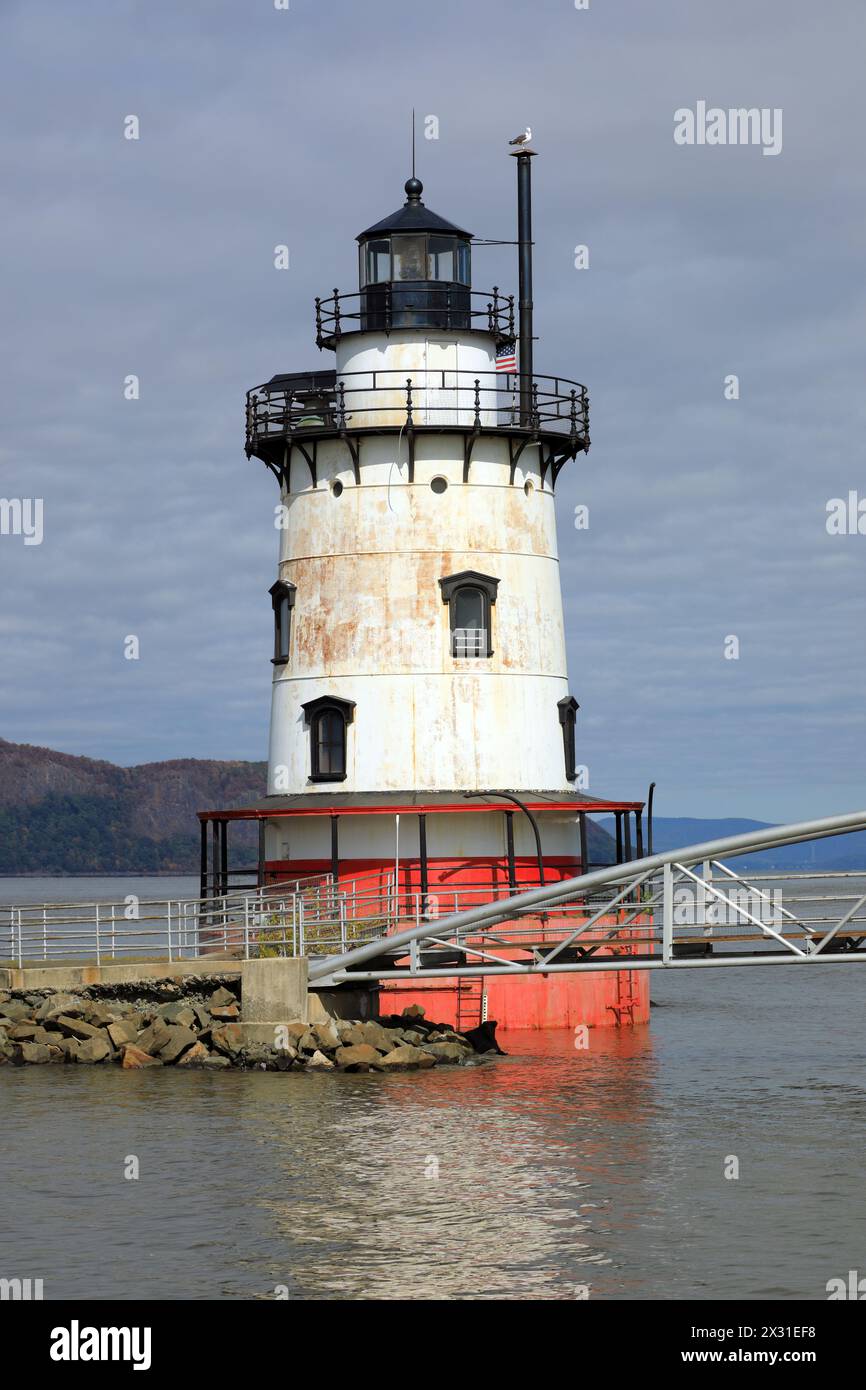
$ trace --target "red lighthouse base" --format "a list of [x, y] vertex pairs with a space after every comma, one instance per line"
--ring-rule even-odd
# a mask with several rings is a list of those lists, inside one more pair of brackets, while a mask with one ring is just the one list
[[587, 1027], [626, 1027], [650, 1023], [648, 972], [626, 970], [554, 974], [547, 976], [513, 976], [443, 979], [408, 984], [383, 981], [380, 987], [379, 1011], [383, 1014], [400, 1014], [408, 1005], [422, 1005], [426, 1017], [462, 1029], [476, 1027], [485, 1017], [496, 1021], [500, 1028], [508, 1031]]

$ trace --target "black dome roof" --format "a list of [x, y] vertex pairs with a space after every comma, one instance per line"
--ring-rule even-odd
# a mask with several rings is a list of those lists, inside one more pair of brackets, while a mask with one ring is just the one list
[[359, 234], [356, 240], [361, 241], [374, 236], [400, 232], [430, 231], [470, 239], [473, 234], [456, 226], [429, 209], [422, 203], [420, 195], [423, 190], [420, 180], [413, 178], [406, 181], [407, 201], [401, 208]]

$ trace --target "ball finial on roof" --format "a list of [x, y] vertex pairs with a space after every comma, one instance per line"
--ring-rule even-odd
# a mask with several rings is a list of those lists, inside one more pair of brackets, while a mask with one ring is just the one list
[[423, 185], [421, 181], [413, 176], [407, 180], [404, 186], [408, 202], [416, 204], [421, 203], [421, 194], [423, 191]]

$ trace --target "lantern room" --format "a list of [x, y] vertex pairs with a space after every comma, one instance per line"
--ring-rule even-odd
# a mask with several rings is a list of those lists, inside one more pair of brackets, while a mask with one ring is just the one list
[[410, 328], [466, 329], [470, 327], [471, 235], [425, 207], [421, 197], [424, 185], [414, 176], [405, 183], [406, 201], [403, 207], [359, 234], [359, 288], [361, 295], [361, 330], [369, 331]]

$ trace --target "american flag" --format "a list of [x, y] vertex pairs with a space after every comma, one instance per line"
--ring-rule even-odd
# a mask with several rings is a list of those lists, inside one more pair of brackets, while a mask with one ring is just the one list
[[516, 364], [515, 343], [504, 344], [497, 348], [496, 359], [496, 371], [516, 372]]

